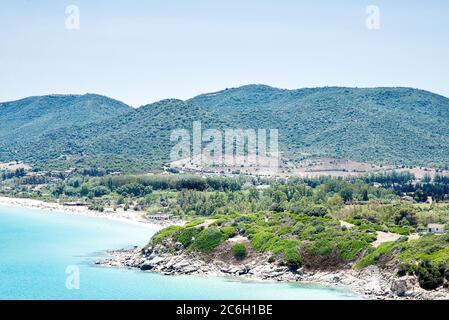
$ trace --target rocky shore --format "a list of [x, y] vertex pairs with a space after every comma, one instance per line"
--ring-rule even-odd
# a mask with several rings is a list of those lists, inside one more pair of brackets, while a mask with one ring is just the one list
[[138, 268], [143, 271], [160, 273], [166, 275], [190, 275], [213, 276], [232, 276], [246, 280], [263, 281], [278, 281], [315, 284], [348, 289], [369, 299], [401, 299], [426, 300], [449, 299], [449, 290], [441, 288], [433, 291], [426, 291], [420, 287], [415, 277], [407, 276], [399, 278], [390, 272], [382, 270], [375, 266], [368, 267], [362, 270], [346, 269], [335, 271], [317, 271], [301, 269], [294, 271], [285, 266], [280, 266], [273, 263], [268, 263], [268, 257], [263, 256], [257, 261], [252, 261], [247, 264], [231, 264], [220, 261], [211, 261], [200, 254], [183, 252], [182, 244], [175, 245], [176, 251], [167, 252], [163, 245], [141, 249], [108, 251], [112, 258], [98, 261], [95, 264], [112, 267]]

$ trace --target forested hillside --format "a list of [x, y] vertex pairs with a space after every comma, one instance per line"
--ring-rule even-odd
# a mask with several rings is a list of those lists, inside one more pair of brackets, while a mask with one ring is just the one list
[[0, 130], [0, 161], [8, 161], [16, 159], [43, 166], [76, 163], [118, 169], [126, 163], [126, 171], [140, 171], [159, 167], [169, 160], [170, 151], [174, 143], [170, 141], [170, 134], [173, 129], [183, 128], [191, 130], [193, 120], [203, 121], [203, 128], [254, 128], [279, 129], [281, 151], [307, 152], [314, 155], [335, 156], [363, 162], [386, 164], [440, 165], [449, 162], [449, 99], [429, 92], [407, 88], [386, 88], [364, 89], [331, 87], [293, 90], [283, 90], [261, 85], [251, 85], [198, 96], [187, 101], [175, 100], [165, 100], [135, 109], [129, 107], [115, 100], [95, 95], [33, 97], [14, 102], [0, 104], [0, 119], [2, 123]]

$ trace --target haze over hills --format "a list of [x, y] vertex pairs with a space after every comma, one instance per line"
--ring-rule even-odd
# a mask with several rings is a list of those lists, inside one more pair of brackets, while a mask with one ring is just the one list
[[[61, 166], [74, 164], [104, 167], [114, 169], [137, 171], [160, 167], [169, 160], [170, 151], [174, 144], [170, 139], [171, 130], [182, 128], [191, 130], [193, 121], [202, 121], [203, 128], [252, 128], [279, 129], [280, 151], [305, 152], [316, 155], [340, 157], [363, 162], [387, 164], [439, 165], [449, 163], [449, 99], [426, 91], [407, 88], [383, 88], [365, 89], [332, 87], [292, 90], [279, 89], [261, 85], [250, 85], [202, 95], [185, 101], [169, 99], [134, 109], [118, 101], [97, 95], [32, 97], [17, 101], [0, 104], [0, 119], [3, 125], [0, 131], [0, 161], [21, 160], [42, 166]], [[69, 159], [61, 159], [61, 155], [70, 155]]]

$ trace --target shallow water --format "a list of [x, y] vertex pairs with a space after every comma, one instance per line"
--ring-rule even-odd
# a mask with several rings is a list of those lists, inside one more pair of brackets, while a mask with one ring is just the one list
[[[109, 268], [96, 266], [92, 262], [103, 256], [104, 250], [144, 245], [156, 230], [150, 227], [99, 218], [18, 208], [0, 207], [0, 299], [357, 299], [361, 298], [347, 291], [311, 285], [302, 285], [282, 283], [267, 283], [238, 281], [234, 279], [191, 276], [165, 276], [133, 270]], [[72, 274], [66, 274], [67, 267], [72, 270], [79, 270], [79, 289], [70, 289], [74, 284]]]

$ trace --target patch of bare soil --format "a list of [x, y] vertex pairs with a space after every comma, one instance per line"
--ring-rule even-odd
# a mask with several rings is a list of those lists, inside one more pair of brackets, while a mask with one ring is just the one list
[[[213, 161], [206, 160], [198, 156], [191, 158], [179, 160], [171, 163], [170, 167], [179, 169], [182, 172], [200, 172], [204, 174], [219, 175], [229, 175], [237, 173], [243, 173], [258, 176], [273, 176], [288, 177], [292, 176], [309, 177], [316, 177], [327, 176], [342, 177], [359, 176], [374, 173], [390, 173], [393, 171], [400, 172], [407, 171], [415, 174], [416, 178], [420, 179], [426, 175], [434, 176], [437, 173], [435, 169], [422, 167], [407, 167], [395, 165], [379, 165], [338, 158], [313, 156], [309, 154], [293, 153], [284, 152], [281, 155], [279, 163], [273, 160], [267, 160], [267, 164], [259, 163], [250, 157], [240, 156], [234, 156], [235, 165], [218, 164]], [[279, 166], [272, 167], [268, 163], [278, 163]], [[442, 174], [449, 174], [449, 170], [445, 170]]]
[[397, 255], [398, 251], [398, 249], [395, 249], [390, 252], [380, 255], [376, 262], [376, 264], [379, 268], [384, 269], [390, 268], [393, 269], [394, 267], [394, 262], [392, 265], [392, 259]]
[[372, 243], [373, 247], [377, 248], [378, 247], [383, 243], [388, 242], [393, 242], [397, 240], [401, 237], [401, 235], [393, 233], [389, 233], [378, 231], [377, 232], [377, 240]]
[[335, 271], [344, 269], [350, 267], [349, 263], [341, 259], [337, 251], [333, 251], [327, 255], [322, 255], [324, 256], [312, 254], [308, 249], [308, 243], [302, 243], [300, 250], [300, 254], [303, 258], [303, 267], [310, 270], [316, 270]]
[[31, 168], [32, 167], [27, 164], [20, 162], [12, 161], [14, 162], [10, 162], [0, 163], [0, 170], [3, 170], [14, 171], [18, 169], [21, 169], [30, 170]]
[[[209, 253], [203, 253], [201, 258], [205, 261], [210, 262], [212, 261], [219, 262], [229, 265], [231, 264], [236, 266], [243, 265], [254, 264], [252, 263], [260, 262], [263, 257], [261, 254], [254, 251], [248, 238], [239, 236], [229, 239], [218, 246], [213, 252]], [[241, 260], [237, 260], [233, 255], [232, 248], [236, 243], [242, 243], [245, 245], [247, 254], [245, 259]]]

